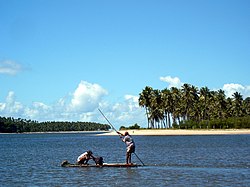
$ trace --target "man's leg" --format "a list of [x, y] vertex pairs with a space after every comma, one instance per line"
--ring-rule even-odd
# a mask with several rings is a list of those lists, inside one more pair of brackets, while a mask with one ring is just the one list
[[126, 164], [128, 164], [129, 160], [129, 154], [130, 153], [126, 152]]
[[131, 165], [131, 153], [129, 151], [128, 156], [129, 154], [128, 159], [128, 161]]

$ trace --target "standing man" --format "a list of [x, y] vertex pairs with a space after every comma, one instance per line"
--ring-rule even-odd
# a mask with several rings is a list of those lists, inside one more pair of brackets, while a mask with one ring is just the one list
[[119, 135], [123, 136], [122, 141], [125, 142], [126, 146], [127, 146], [126, 151], [126, 164], [132, 164], [131, 159], [132, 152], [133, 154], [135, 151], [135, 144], [132, 137], [131, 136], [128, 132], [125, 132], [124, 136], [122, 133], [118, 132], [116, 133], [121, 134]]

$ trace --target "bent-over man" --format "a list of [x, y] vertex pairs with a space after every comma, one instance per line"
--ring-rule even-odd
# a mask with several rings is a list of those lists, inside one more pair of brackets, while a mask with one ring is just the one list
[[87, 164], [90, 159], [94, 159], [94, 157], [92, 151], [88, 150], [90, 151], [87, 151], [80, 155], [77, 159], [77, 163], [80, 164]]

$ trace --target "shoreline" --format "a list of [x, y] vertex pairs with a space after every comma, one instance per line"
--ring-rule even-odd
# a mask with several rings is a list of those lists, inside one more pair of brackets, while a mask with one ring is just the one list
[[[124, 130], [118, 131], [124, 134], [127, 131], [130, 135], [147, 136], [168, 136], [189, 135], [187, 136], [194, 135], [242, 135], [240, 134], [250, 135], [250, 129], [138, 129], [130, 130], [132, 129], [128, 130]], [[90, 134], [94, 134], [98, 136], [117, 136], [118, 134], [113, 130], [109, 131], [65, 131], [45, 132], [33, 132], [13, 133], [0, 133], [1, 134], [61, 134], [65, 133], [66, 134], [81, 133]]]
[[46, 132], [30, 132], [14, 133], [0, 133], [1, 134], [64, 134], [62, 133], [66, 134], [83, 133], [89, 134], [87, 133], [92, 134], [102, 134], [111, 132], [109, 131], [48, 131]]
[[[124, 130], [118, 131], [124, 134], [126, 131], [131, 135], [150, 136], [167, 136], [186, 135], [242, 135], [240, 134], [250, 135], [250, 129], [212, 129], [204, 130], [206, 129], [197, 130], [189, 129], [191, 130], [179, 129], [143, 129], [139, 130]], [[117, 133], [114, 131], [110, 131], [110, 132], [103, 133], [101, 134], [97, 134], [100, 136], [117, 136]]]

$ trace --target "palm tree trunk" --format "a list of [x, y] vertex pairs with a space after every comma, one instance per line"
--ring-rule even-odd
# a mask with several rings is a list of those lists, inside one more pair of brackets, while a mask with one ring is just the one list
[[170, 114], [171, 113], [168, 113], [168, 128], [172, 128], [171, 127]]

